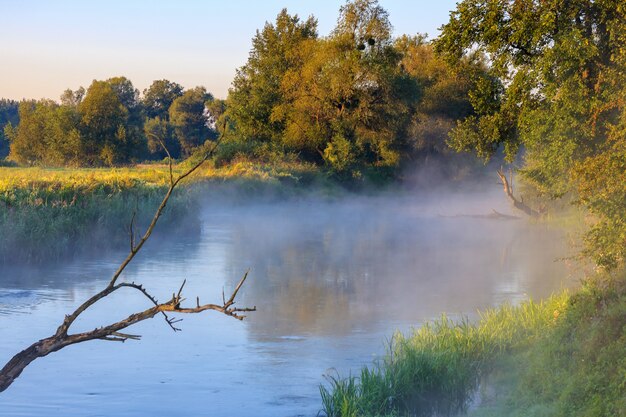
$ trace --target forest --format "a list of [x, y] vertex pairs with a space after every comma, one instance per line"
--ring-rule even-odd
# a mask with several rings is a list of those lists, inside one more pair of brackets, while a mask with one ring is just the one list
[[[126, 76], [116, 76], [62, 92], [59, 100], [0, 100], [0, 210], [0, 225], [15, 227], [0, 249], [30, 244], [43, 235], [51, 237], [68, 230], [63, 218], [68, 213], [84, 227], [102, 221], [106, 230], [132, 206], [135, 192], [152, 208], [167, 185], [153, 176], [166, 175], [169, 162], [179, 174], [212, 149], [209, 168], [192, 177], [193, 184], [229, 177], [264, 182], [305, 195], [311, 184], [324, 184], [346, 194], [397, 186], [428, 164], [442, 164], [441, 179], [459, 184], [472, 176], [497, 167], [506, 195], [530, 222], [557, 223], [574, 210], [583, 224], [575, 261], [593, 265], [594, 273], [577, 292], [486, 312], [475, 324], [444, 318], [410, 335], [397, 337], [386, 359], [362, 370], [358, 377], [336, 378], [320, 390], [326, 416], [448, 415], [467, 410], [472, 396], [489, 374], [502, 383], [501, 401], [475, 415], [582, 415], [624, 416], [626, 369], [626, 280], [624, 276], [626, 245], [626, 5], [622, 0], [532, 1], [460, 0], [434, 40], [420, 34], [395, 35], [387, 11], [375, 0], [350, 0], [340, 7], [336, 25], [328, 35], [320, 36], [316, 17], [301, 18], [285, 9], [255, 32], [246, 64], [238, 68], [226, 99], [217, 99], [202, 86], [186, 89], [175, 81], [157, 79], [141, 93]], [[46, 179], [49, 168], [86, 174], [99, 188], [58, 173]], [[98, 177], [93, 168], [119, 173], [120, 177]], [[119, 198], [108, 213], [97, 213], [112, 197]], [[513, 384], [502, 371], [509, 368], [520, 377]], [[24, 237], [33, 223], [41, 226], [30, 239]], [[32, 181], [28, 172], [41, 172], [41, 178]], [[528, 411], [536, 398], [542, 405]], [[180, 199], [181, 207], [188, 202], [186, 193]]]

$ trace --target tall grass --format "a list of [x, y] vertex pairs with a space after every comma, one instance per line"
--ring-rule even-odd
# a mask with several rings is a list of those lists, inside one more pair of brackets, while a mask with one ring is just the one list
[[467, 408], [483, 376], [488, 373], [496, 358], [504, 353], [528, 344], [556, 324], [567, 305], [569, 296], [565, 293], [541, 302], [527, 302], [518, 306], [507, 305], [484, 312], [475, 325], [465, 320], [456, 322], [445, 316], [438, 320], [426, 324], [407, 336], [395, 334], [385, 357], [370, 367], [363, 368], [359, 377], [329, 378], [329, 387], [320, 387], [324, 413], [329, 417], [384, 416], [410, 415], [415, 416], [452, 415]]
[[626, 273], [622, 271], [608, 280], [587, 281], [580, 291], [571, 297], [568, 309], [551, 331], [526, 348], [504, 357], [493, 373], [490, 383], [495, 392], [486, 398], [483, 405], [473, 411], [472, 416], [550, 417], [613, 417], [626, 416]]

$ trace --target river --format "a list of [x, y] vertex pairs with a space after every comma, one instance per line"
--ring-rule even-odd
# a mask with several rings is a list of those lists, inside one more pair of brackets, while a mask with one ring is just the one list
[[[382, 355], [394, 330], [407, 331], [444, 313], [452, 317], [475, 317], [477, 309], [545, 297], [555, 291], [578, 284], [578, 275], [559, 259], [570, 255], [564, 232], [542, 224], [530, 224], [524, 220], [497, 220], [455, 215], [490, 213], [492, 208], [508, 213], [506, 203], [499, 194], [467, 195], [453, 194], [429, 198], [379, 196], [327, 201], [312, 200], [221, 205], [207, 204], [196, 231], [159, 237], [148, 244], [124, 274], [122, 279], [141, 283], [160, 300], [168, 299], [186, 278], [184, 291], [191, 302], [220, 302], [223, 287], [227, 294], [249, 268], [249, 279], [241, 291], [238, 306], [258, 306], [243, 323], [213, 312], [182, 317], [181, 332], [174, 333], [158, 316], [131, 329], [143, 339], [124, 343], [97, 341], [73, 346], [34, 361], [7, 391], [0, 395], [0, 416], [216, 416], [267, 417], [316, 416], [320, 410], [319, 387], [327, 376], [346, 375]], [[109, 252], [52, 266], [4, 266], [0, 273], [0, 359], [3, 363], [20, 350], [39, 339], [53, 334], [64, 315], [105, 285], [125, 253]], [[105, 299], [76, 324], [76, 331], [91, 329], [149, 307], [148, 301], [129, 291]]]

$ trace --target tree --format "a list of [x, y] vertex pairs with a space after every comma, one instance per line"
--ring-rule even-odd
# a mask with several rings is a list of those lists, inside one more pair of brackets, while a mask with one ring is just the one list
[[80, 118], [76, 109], [66, 106], [62, 106], [51, 100], [42, 100], [38, 101], [22, 101], [19, 106], [20, 123], [12, 132], [10, 153], [9, 158], [17, 162], [30, 165], [41, 164], [56, 166], [80, 164], [81, 156], [81, 138], [78, 129]]
[[252, 41], [252, 46], [247, 63], [238, 69], [228, 96], [227, 115], [233, 124], [236, 134], [246, 139], [264, 142], [280, 142], [284, 127], [281, 121], [273, 116], [275, 108], [283, 104], [284, 97], [281, 91], [281, 83], [286, 71], [301, 66], [302, 58], [299, 49], [304, 41], [317, 38], [317, 22], [312, 16], [302, 22], [297, 15], [290, 15], [284, 8], [277, 16], [275, 24], [267, 22], [262, 31], [257, 31]]
[[402, 57], [399, 65], [418, 84], [420, 100], [412, 106], [411, 118], [404, 133], [406, 145], [405, 165], [409, 168], [429, 169], [432, 160], [437, 163], [434, 167], [440, 175], [458, 175], [459, 170], [476, 164], [474, 158], [455, 153], [447, 144], [449, 132], [456, 126], [457, 121], [473, 115], [474, 111], [469, 96], [470, 91], [475, 88], [475, 83], [486, 71], [486, 66], [479, 56], [474, 56], [463, 59], [454, 66], [449, 65], [435, 53], [433, 45], [423, 35], [411, 36], [404, 35], [394, 40], [394, 47]]
[[61, 96], [60, 99], [62, 105], [70, 107], [77, 107], [80, 103], [84, 97], [85, 93], [84, 87], [80, 87], [75, 91], [70, 89], [66, 89]]
[[144, 133], [147, 139], [147, 146], [150, 153], [160, 159], [166, 158], [167, 154], [163, 148], [167, 148], [171, 157], [176, 158], [180, 158], [180, 144], [176, 138], [171, 124], [166, 120], [162, 119], [159, 117], [146, 119], [144, 126]]
[[84, 155], [88, 164], [102, 163], [112, 165], [126, 160], [125, 150], [126, 130], [129, 114], [129, 110], [125, 107], [113, 86], [108, 82], [94, 80], [88, 89], [85, 97], [78, 107], [82, 119], [84, 142]]
[[[622, 217], [611, 215], [614, 206], [591, 197], [593, 193], [605, 190], [603, 184], [613, 176], [624, 182], [626, 173], [619, 161], [621, 153], [613, 154], [626, 138], [621, 127], [626, 110], [623, 86], [626, 82], [626, 4], [617, 0], [596, 1], [580, 0], [571, 2], [518, 0], [494, 1], [465, 0], [459, 3], [435, 44], [437, 49], [448, 62], [455, 63], [469, 54], [482, 53], [489, 57], [488, 75], [478, 80], [470, 96], [476, 115], [467, 118], [451, 133], [451, 142], [457, 150], [473, 150], [487, 159], [502, 147], [511, 162], [521, 148], [524, 152], [523, 165], [520, 170], [522, 177], [546, 198], [557, 198], [581, 192], [580, 201], [592, 210], [606, 227], [595, 228], [596, 237], [589, 240], [598, 263], [610, 266], [623, 261], [626, 250], [626, 227]], [[615, 169], [608, 172], [597, 161], [605, 161]], [[600, 182], [588, 181], [596, 175]]]
[[350, 154], [349, 160], [379, 167], [394, 167], [398, 165], [405, 146], [401, 133], [406, 127], [412, 107], [419, 98], [417, 85], [399, 65], [401, 56], [392, 44], [391, 28], [386, 11], [374, 0], [358, 0], [348, 3], [341, 8], [337, 26], [329, 38], [304, 44], [299, 50], [304, 63], [301, 69], [296, 67], [287, 71], [281, 87], [283, 93], [287, 98], [274, 114], [281, 117], [285, 126], [283, 140], [287, 146], [312, 157], [316, 155], [332, 167], [341, 171], [350, 170], [350, 164], [338, 163]]
[[181, 96], [175, 99], [170, 107], [169, 112], [170, 122], [173, 127], [180, 144], [181, 151], [183, 156], [188, 156], [192, 153], [193, 149], [201, 145], [208, 139], [215, 139], [215, 131], [209, 128], [206, 107], [206, 103], [213, 100], [213, 96], [203, 87], [198, 87], [188, 90]]
[[146, 154], [146, 141], [143, 132], [144, 117], [142, 103], [139, 99], [139, 90], [135, 88], [130, 80], [125, 77], [114, 77], [107, 80], [117, 95], [121, 103], [128, 112], [128, 118], [124, 127], [124, 135], [125, 139], [123, 142], [124, 146], [123, 150], [124, 156], [124, 161], [133, 160], [142, 157]]
[[[229, 299], [223, 298], [222, 304], [200, 304], [200, 300], [196, 297], [196, 305], [191, 307], [181, 306], [184, 301], [182, 293], [185, 284], [184, 280], [177, 293], [167, 302], [158, 302], [143, 285], [120, 280], [125, 269], [150, 237], [174, 190], [182, 181], [200, 167], [214, 153], [215, 147], [203, 149], [201, 160], [177, 177], [173, 176], [172, 163], [170, 159], [170, 181], [168, 189], [150, 224], [141, 238], [137, 242], [131, 219], [130, 230], [130, 251], [110, 280], [106, 287], [85, 301], [70, 314], [65, 316], [54, 335], [40, 340], [13, 356], [0, 371], [0, 392], [6, 390], [32, 361], [71, 345], [93, 340], [123, 341], [130, 340], [138, 340], [140, 336], [120, 332], [135, 324], [161, 314], [170, 328], [175, 331], [179, 331], [175, 324], [181, 320], [169, 316], [169, 314], [193, 314], [212, 310], [240, 320], [246, 317], [239, 313], [255, 311], [257, 307], [249, 308], [235, 308], [236, 297], [247, 277], [247, 272], [235, 287]], [[71, 327], [80, 316], [98, 302], [117, 291], [127, 289], [137, 291], [147, 299], [153, 306], [111, 324], [89, 331], [70, 334]]]
[[0, 99], [0, 159], [5, 158], [9, 152], [9, 137], [4, 132], [6, 126], [9, 126], [8, 131], [17, 126], [19, 122], [18, 106], [18, 102], [14, 101], [15, 100]]
[[142, 101], [145, 113], [148, 118], [155, 118], [157, 117], [165, 121], [169, 121], [169, 109], [174, 100], [182, 95], [184, 90], [180, 84], [163, 79], [164, 80], [155, 80], [148, 88], [143, 91], [143, 96]]

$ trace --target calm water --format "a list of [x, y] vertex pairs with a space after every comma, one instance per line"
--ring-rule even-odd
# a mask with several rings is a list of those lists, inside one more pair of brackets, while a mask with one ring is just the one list
[[[569, 255], [561, 232], [518, 221], [498, 221], [464, 217], [444, 217], [439, 214], [488, 213], [492, 207], [506, 212], [505, 201], [477, 199], [459, 205], [458, 195], [426, 201], [409, 198], [375, 198], [327, 203], [306, 202], [225, 207], [209, 206], [202, 215], [201, 228], [194, 234], [150, 242], [123, 278], [142, 283], [163, 301], [187, 278], [185, 293], [194, 304], [196, 295], [203, 302], [220, 302], [222, 287], [228, 292], [249, 267], [249, 280], [241, 292], [240, 305], [259, 307], [244, 323], [213, 313], [183, 317], [182, 332], [173, 333], [160, 318], [145, 321], [128, 332], [143, 335], [142, 340], [123, 343], [99, 341], [73, 346], [33, 362], [7, 391], [0, 395], [0, 416], [297, 416], [314, 416], [320, 411], [319, 386], [325, 375], [346, 374], [384, 353], [385, 343], [396, 329], [405, 331], [445, 312], [452, 316], [473, 315], [480, 308], [546, 296], [554, 291], [578, 283], [566, 263], [553, 260]], [[52, 334], [65, 314], [106, 284], [124, 253], [109, 253], [96, 260], [86, 259], [48, 268], [6, 267], [0, 271], [0, 359], [2, 363], [34, 341]], [[77, 323], [76, 330], [92, 329], [149, 306], [144, 299], [129, 291], [104, 301]]]

